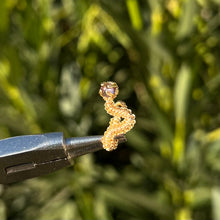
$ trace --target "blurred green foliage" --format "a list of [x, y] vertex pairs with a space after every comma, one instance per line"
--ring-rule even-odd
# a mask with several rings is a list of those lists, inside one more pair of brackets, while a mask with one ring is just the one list
[[137, 0], [113, 1], [101, 0], [97, 1], [47, 0], [1, 0], [0, 5], [0, 138], [18, 135], [44, 132], [63, 131], [67, 137], [99, 134], [103, 134], [110, 118], [104, 110], [102, 98], [98, 94], [100, 83], [109, 80], [116, 81], [120, 88], [119, 100], [124, 100], [137, 116], [137, 122], [134, 129], [127, 136], [128, 142], [122, 145], [115, 151], [110, 153], [103, 151], [77, 159], [74, 166], [49, 175], [6, 186], [0, 185], [0, 219], [26, 220], [31, 219], [53, 220], [58, 219], [68, 220], [117, 219], [156, 219], [195, 220], [220, 219], [220, 99], [220, 73], [219, 69], [220, 49], [220, 0], [161, 0], [149, 1]]

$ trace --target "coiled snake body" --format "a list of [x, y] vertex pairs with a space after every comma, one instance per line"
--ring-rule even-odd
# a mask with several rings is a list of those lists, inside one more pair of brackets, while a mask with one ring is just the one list
[[107, 113], [114, 117], [109, 121], [109, 126], [105, 132], [103, 137], [102, 140], [103, 148], [107, 150], [107, 151], [111, 151], [117, 148], [118, 143], [118, 139], [115, 137], [126, 133], [133, 128], [135, 123], [136, 123], [135, 118], [135, 116], [130, 109], [128, 109], [126, 104], [125, 103], [121, 101], [117, 101], [116, 103], [113, 101], [116, 97], [118, 95], [119, 91], [118, 85], [114, 82], [103, 82], [99, 91], [99, 94], [102, 96], [105, 101], [105, 109]]

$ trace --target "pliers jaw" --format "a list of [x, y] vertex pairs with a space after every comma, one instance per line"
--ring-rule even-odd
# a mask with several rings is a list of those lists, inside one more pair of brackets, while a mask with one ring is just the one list
[[[64, 133], [59, 132], [55, 133], [50, 133], [35, 135], [29, 135], [21, 136], [0, 140], [0, 183], [6, 184], [30, 178], [39, 176], [50, 173], [67, 166], [71, 165], [71, 161], [75, 158], [85, 154], [94, 152], [103, 149], [101, 141], [102, 136], [81, 137], [75, 138], [68, 138], [64, 139], [63, 134]], [[124, 135], [117, 137], [119, 139], [119, 143], [126, 141], [125, 136]]]
[[1, 183], [5, 184], [41, 175], [46, 174], [66, 166], [70, 164], [65, 153], [63, 146], [63, 134], [59, 132], [57, 133], [50, 133], [46, 134], [32, 135], [20, 136], [2, 140], [0, 142], [0, 150], [1, 154], [0, 159], [0, 169]]

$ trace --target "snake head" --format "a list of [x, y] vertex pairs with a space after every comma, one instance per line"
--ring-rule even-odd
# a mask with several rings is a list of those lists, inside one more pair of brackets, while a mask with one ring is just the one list
[[118, 85], [114, 82], [108, 81], [109, 82], [105, 82], [101, 83], [101, 87], [99, 91], [100, 96], [102, 96], [104, 100], [108, 99], [109, 98], [113, 99], [118, 95], [119, 91]]

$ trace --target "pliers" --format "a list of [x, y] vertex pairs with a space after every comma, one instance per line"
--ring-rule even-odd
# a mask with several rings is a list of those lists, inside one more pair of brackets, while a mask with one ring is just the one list
[[[103, 149], [101, 141], [102, 136], [94, 136], [70, 138], [64, 138], [62, 132], [57, 132], [53, 133], [49, 133], [34, 135], [30, 135], [18, 136], [0, 140], [0, 183], [7, 184], [50, 173], [57, 170], [70, 165], [72, 160], [77, 157]], [[126, 141], [125, 135], [121, 135], [115, 138], [119, 139], [119, 144]]]

